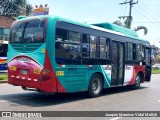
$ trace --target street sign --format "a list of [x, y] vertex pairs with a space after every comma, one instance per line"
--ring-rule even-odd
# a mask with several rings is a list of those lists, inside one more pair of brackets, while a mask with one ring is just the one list
[[48, 15], [49, 13], [49, 6], [48, 8], [46, 4], [44, 8], [41, 4], [39, 7], [40, 8], [38, 8], [37, 4], [36, 7], [33, 12], [34, 17], [35, 16], [42, 15]]

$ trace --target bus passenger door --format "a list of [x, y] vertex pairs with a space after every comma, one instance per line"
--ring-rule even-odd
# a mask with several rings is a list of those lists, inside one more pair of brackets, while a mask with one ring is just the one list
[[120, 85], [119, 86], [123, 85], [124, 79], [124, 54], [125, 56], [124, 49], [124, 43], [120, 42], [114, 42], [116, 41], [112, 42], [112, 58], [111, 56], [112, 60], [112, 69], [111, 82], [111, 86], [116, 86]]
[[145, 79], [146, 81], [150, 81], [151, 77], [151, 71], [152, 67], [151, 62], [151, 48], [147, 47], [145, 49]]

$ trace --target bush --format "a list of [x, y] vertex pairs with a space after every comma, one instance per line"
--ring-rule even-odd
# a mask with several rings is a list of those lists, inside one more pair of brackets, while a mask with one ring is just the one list
[[160, 69], [155, 68], [153, 69], [152, 70], [152, 74], [160, 74]]
[[0, 74], [0, 80], [8, 80], [8, 75], [6, 74]]

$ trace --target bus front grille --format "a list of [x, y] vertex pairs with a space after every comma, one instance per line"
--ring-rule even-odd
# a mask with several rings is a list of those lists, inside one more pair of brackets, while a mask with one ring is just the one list
[[42, 44], [43, 43], [35, 43], [33, 44], [12, 44], [13, 49], [18, 52], [20, 52], [27, 53], [36, 51]]

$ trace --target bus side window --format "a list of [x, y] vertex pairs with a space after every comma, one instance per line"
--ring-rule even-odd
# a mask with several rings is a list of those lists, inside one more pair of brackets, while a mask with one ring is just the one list
[[128, 43], [126, 43], [125, 46], [125, 55], [126, 55], [125, 59], [128, 60]]
[[57, 28], [56, 31], [56, 42], [61, 42], [67, 40], [67, 30]]
[[77, 64], [81, 64], [81, 56], [80, 52], [81, 54], [80, 47], [80, 33], [72, 31], [70, 31], [62, 29], [57, 28], [56, 31], [56, 35], [55, 48], [56, 58], [56, 62], [59, 64], [63, 64], [70, 65]]
[[127, 55], [127, 60], [133, 60], [133, 44], [131, 43], [127, 43], [127, 51], [128, 55], [127, 53], [128, 57]]
[[136, 60], [136, 44], [133, 44], [133, 60]]
[[105, 58], [103, 59], [109, 58], [109, 39], [108, 39], [101, 37], [100, 38], [100, 58]]
[[80, 44], [80, 33], [78, 32], [73, 31], [69, 31], [69, 36], [70, 50], [71, 59], [79, 59], [79, 61], [81, 57]]
[[127, 56], [127, 60], [136, 60], [136, 44], [128, 43], [127, 44], [127, 54], [128, 52]]
[[[55, 50], [56, 56], [57, 58], [61, 58], [62, 56], [66, 56], [67, 58], [67, 52], [65, 48], [65, 46], [63, 42], [65, 41], [66, 38], [67, 40], [67, 30], [57, 28], [56, 31], [56, 37], [55, 41], [56, 39], [55, 43], [55, 47], [56, 51]], [[60, 62], [58, 61], [57, 61], [58, 63]]]
[[144, 59], [144, 47], [141, 45], [137, 45], [136, 54], [136, 60], [141, 61], [145, 60]]
[[145, 61], [147, 66], [150, 66], [151, 64], [150, 65], [151, 61], [151, 53], [149, 49], [147, 47], [145, 50]]
[[97, 56], [96, 52], [97, 50], [96, 51], [97, 46], [96, 46], [98, 38], [99, 37], [94, 36], [90, 36], [90, 58], [96, 58]]
[[110, 57], [110, 39], [106, 39], [106, 53], [107, 57], [105, 58], [109, 59]]
[[83, 34], [82, 37], [82, 56], [85, 57], [89, 58], [90, 54], [90, 48], [89, 44], [90, 36], [86, 34]]

